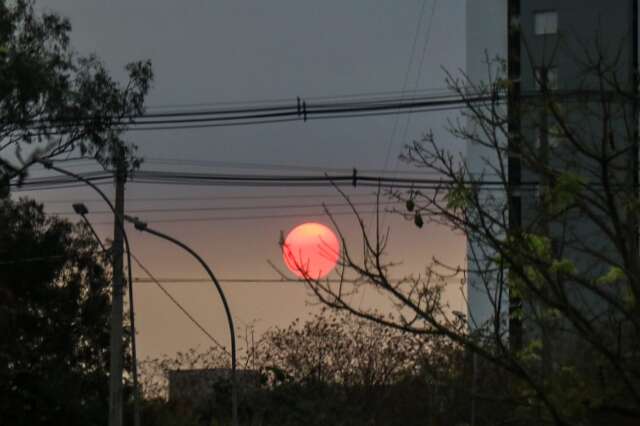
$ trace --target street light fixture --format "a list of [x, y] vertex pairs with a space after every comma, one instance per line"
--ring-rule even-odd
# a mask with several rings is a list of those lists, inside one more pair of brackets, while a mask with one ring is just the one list
[[72, 206], [74, 210], [75, 213], [83, 217], [89, 213], [89, 212], [86, 206], [82, 203], [73, 203]]
[[216, 288], [222, 301], [228, 321], [231, 344], [231, 350], [232, 370], [231, 374], [232, 384], [232, 426], [238, 426], [238, 394], [237, 373], [236, 344], [235, 332], [233, 320], [228, 303], [222, 288], [219, 282], [207, 264], [195, 251], [185, 244], [178, 240], [157, 230], [150, 228], [147, 223], [136, 217], [125, 215], [124, 219], [133, 224], [136, 229], [142, 232], [147, 232], [154, 235], [171, 242], [182, 248], [192, 255], [204, 268], [210, 277]]
[[[130, 315], [132, 338], [133, 375], [134, 389], [134, 426], [140, 426], [139, 388], [138, 383], [136, 346], [135, 331], [134, 308], [132, 281], [130, 247], [127, 235], [121, 220], [116, 220], [116, 226], [120, 224], [128, 258], [129, 295], [130, 299]], [[62, 168], [55, 166], [51, 160], [47, 159], [41, 159], [37, 161], [47, 169], [56, 171], [84, 183], [96, 191], [114, 213], [116, 215], [116, 209], [112, 202], [100, 188], [89, 180], [79, 175]], [[95, 230], [86, 217], [88, 213], [88, 208], [82, 203], [77, 203], [72, 206], [75, 212], [81, 216], [88, 225], [97, 239], [103, 249], [106, 250]], [[112, 395], [115, 389], [110, 389]], [[121, 388], [122, 384], [117, 385]], [[120, 399], [120, 407], [122, 402]]]
[[[137, 359], [136, 338], [136, 333], [134, 315], [134, 307], [133, 284], [131, 265], [131, 256], [128, 238], [123, 228], [123, 235], [125, 243], [127, 255], [128, 276], [129, 306], [129, 312], [131, 324], [131, 334], [132, 344], [131, 348], [133, 365], [132, 370], [134, 393], [134, 426], [140, 426], [139, 388], [138, 379]], [[90, 212], [84, 203], [74, 203], [72, 206], [76, 214], [80, 215], [83, 219], [85, 223], [89, 228], [104, 252], [107, 252], [107, 249], [102, 242], [95, 229], [86, 216]]]
[[[147, 223], [142, 221], [138, 218], [124, 215], [123, 219], [133, 223], [137, 230], [150, 233], [175, 244], [187, 251], [203, 266], [213, 282], [223, 303], [229, 326], [231, 344], [232, 378], [232, 426], [238, 426], [238, 399], [236, 343], [234, 324], [228, 303], [221, 286], [217, 279], [207, 264], [198, 254], [185, 244], [167, 235], [148, 227]], [[51, 160], [39, 160], [44, 167], [62, 173], [88, 185], [98, 193], [116, 215], [116, 211], [113, 204], [100, 188], [89, 180], [71, 172], [53, 165]], [[135, 334], [133, 310], [133, 298], [131, 269], [129, 266], [129, 286], [131, 307], [132, 347], [133, 356], [135, 361]], [[136, 362], [134, 362], [134, 392], [135, 414], [134, 423], [140, 425], [138, 397], [139, 395], [137, 381], [137, 369]], [[82, 203], [73, 204], [74, 211], [83, 217], [97, 237], [95, 231], [86, 217], [89, 209]], [[123, 226], [121, 225], [128, 258], [128, 264], [131, 265], [131, 256], [128, 238]], [[122, 224], [123, 220], [116, 220], [116, 222]]]
[[[76, 214], [80, 215], [87, 226], [88, 226], [94, 237], [99, 244], [103, 252], [107, 253], [108, 249], [105, 246], [92, 225], [86, 216], [89, 212], [88, 209], [84, 203], [73, 203], [72, 206]], [[132, 330], [133, 335], [134, 330]], [[127, 248], [128, 251], [128, 245]]]

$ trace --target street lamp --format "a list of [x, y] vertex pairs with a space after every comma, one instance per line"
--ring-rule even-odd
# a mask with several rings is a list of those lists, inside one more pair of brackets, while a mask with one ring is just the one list
[[[116, 224], [120, 226], [125, 244], [127, 253], [128, 271], [128, 286], [130, 305], [130, 314], [132, 341], [132, 354], [133, 362], [132, 369], [134, 392], [134, 426], [140, 426], [139, 388], [138, 383], [137, 360], [135, 325], [134, 312], [134, 300], [132, 283], [131, 260], [131, 254], [129, 242], [122, 220], [115, 220]], [[79, 175], [62, 168], [55, 166], [51, 160], [38, 160], [45, 168], [56, 171], [86, 184], [98, 193], [112, 211], [116, 214], [115, 206], [102, 190], [90, 180], [86, 179]], [[95, 230], [86, 217], [89, 211], [87, 207], [82, 203], [75, 203], [72, 206], [76, 214], [80, 215], [91, 230], [103, 250], [106, 250]]]
[[86, 206], [82, 203], [73, 203], [72, 206], [76, 214], [77, 214], [83, 217], [89, 213], [89, 212]]
[[238, 426], [238, 412], [237, 378], [236, 341], [233, 321], [229, 306], [221, 285], [207, 264], [195, 251], [185, 244], [174, 238], [161, 232], [148, 227], [147, 223], [142, 221], [138, 218], [125, 215], [124, 219], [133, 224], [136, 229], [142, 232], [147, 232], [154, 235], [171, 242], [182, 248], [192, 255], [204, 268], [210, 277], [216, 288], [222, 301], [228, 321], [231, 343], [232, 375], [231, 373], [232, 383], [232, 426]]
[[[73, 203], [72, 206], [75, 213], [82, 217], [83, 220], [90, 230], [103, 251], [103, 252], [107, 253], [107, 249], [100, 238], [92, 225], [86, 216], [89, 213], [88, 209], [84, 203]], [[128, 245], [127, 250], [128, 252]]]

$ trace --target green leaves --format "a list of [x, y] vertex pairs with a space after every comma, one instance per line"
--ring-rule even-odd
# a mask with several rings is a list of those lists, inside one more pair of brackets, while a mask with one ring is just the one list
[[586, 185], [586, 179], [583, 177], [573, 172], [562, 172], [557, 178], [554, 183], [550, 188], [546, 188], [544, 195], [544, 202], [549, 212], [553, 214], [561, 212], [572, 206]]
[[534, 258], [540, 258], [538, 259], [549, 261], [552, 255], [551, 248], [551, 242], [550, 238], [542, 235], [530, 234], [523, 234], [524, 241], [526, 249], [531, 252]]
[[626, 275], [622, 269], [613, 265], [607, 272], [607, 273], [603, 275], [596, 279], [596, 283], [602, 285], [610, 285], [621, 281], [625, 279]]
[[562, 259], [558, 260], [553, 260], [552, 265], [551, 263], [550, 271], [553, 273], [568, 275], [575, 275], [577, 271], [575, 264], [571, 260], [567, 259]]
[[542, 360], [541, 359], [541, 354], [543, 347], [542, 340], [538, 339], [531, 339], [523, 349], [517, 355], [520, 360], [525, 363], [528, 364]]
[[[0, 91], [2, 98], [0, 109], [0, 128], [6, 143], [2, 147], [18, 150], [22, 146], [38, 142], [45, 146], [41, 156], [52, 158], [76, 149], [83, 155], [94, 157], [104, 166], [111, 167], [117, 154], [112, 147], [117, 144], [125, 146], [125, 158], [130, 169], [134, 169], [139, 163], [135, 156], [135, 146], [126, 146], [120, 136], [126, 124], [126, 118], [143, 113], [145, 99], [154, 78], [150, 61], [140, 61], [127, 65], [128, 80], [122, 83], [113, 79], [96, 56], [80, 57], [69, 44], [71, 26], [68, 20], [54, 13], [37, 11], [32, 0], [18, 0], [0, 3]], [[14, 170], [0, 161], [0, 176], [16, 177], [17, 170], [27, 169], [31, 164], [31, 158], [20, 159]]]
[[446, 203], [447, 208], [454, 211], [463, 210], [471, 205], [472, 197], [472, 191], [468, 186], [461, 182], [459, 182], [449, 191], [445, 197]]
[[575, 173], [571, 172], [563, 172], [558, 178], [555, 187], [556, 192], [562, 195], [569, 196], [574, 196], [580, 193], [583, 189], [586, 183], [585, 178]]
[[513, 80], [507, 79], [498, 79], [495, 84], [497, 89], [506, 90], [506, 91], [510, 90], [513, 86]]

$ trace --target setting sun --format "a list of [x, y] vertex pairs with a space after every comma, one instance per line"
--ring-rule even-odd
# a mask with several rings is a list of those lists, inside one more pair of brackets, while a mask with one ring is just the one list
[[328, 275], [335, 266], [340, 256], [340, 244], [334, 232], [326, 226], [318, 223], [306, 223], [296, 227], [290, 231], [285, 240], [282, 248], [284, 261], [290, 271], [300, 278], [308, 277], [314, 279], [322, 278]]

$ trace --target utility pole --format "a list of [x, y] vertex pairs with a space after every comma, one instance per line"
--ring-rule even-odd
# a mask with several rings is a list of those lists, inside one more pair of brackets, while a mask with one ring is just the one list
[[470, 426], [476, 426], [476, 417], [477, 409], [476, 405], [477, 383], [477, 353], [474, 351], [472, 355], [472, 375], [471, 398], [471, 413]]
[[110, 389], [109, 412], [109, 426], [122, 426], [123, 418], [122, 414], [123, 396], [122, 378], [123, 374], [123, 346], [122, 342], [123, 332], [123, 285], [124, 281], [123, 268], [123, 244], [124, 192], [126, 173], [122, 148], [119, 144], [115, 146], [116, 166], [115, 183], [116, 189], [114, 223], [113, 256], [113, 279], [110, 348]]

